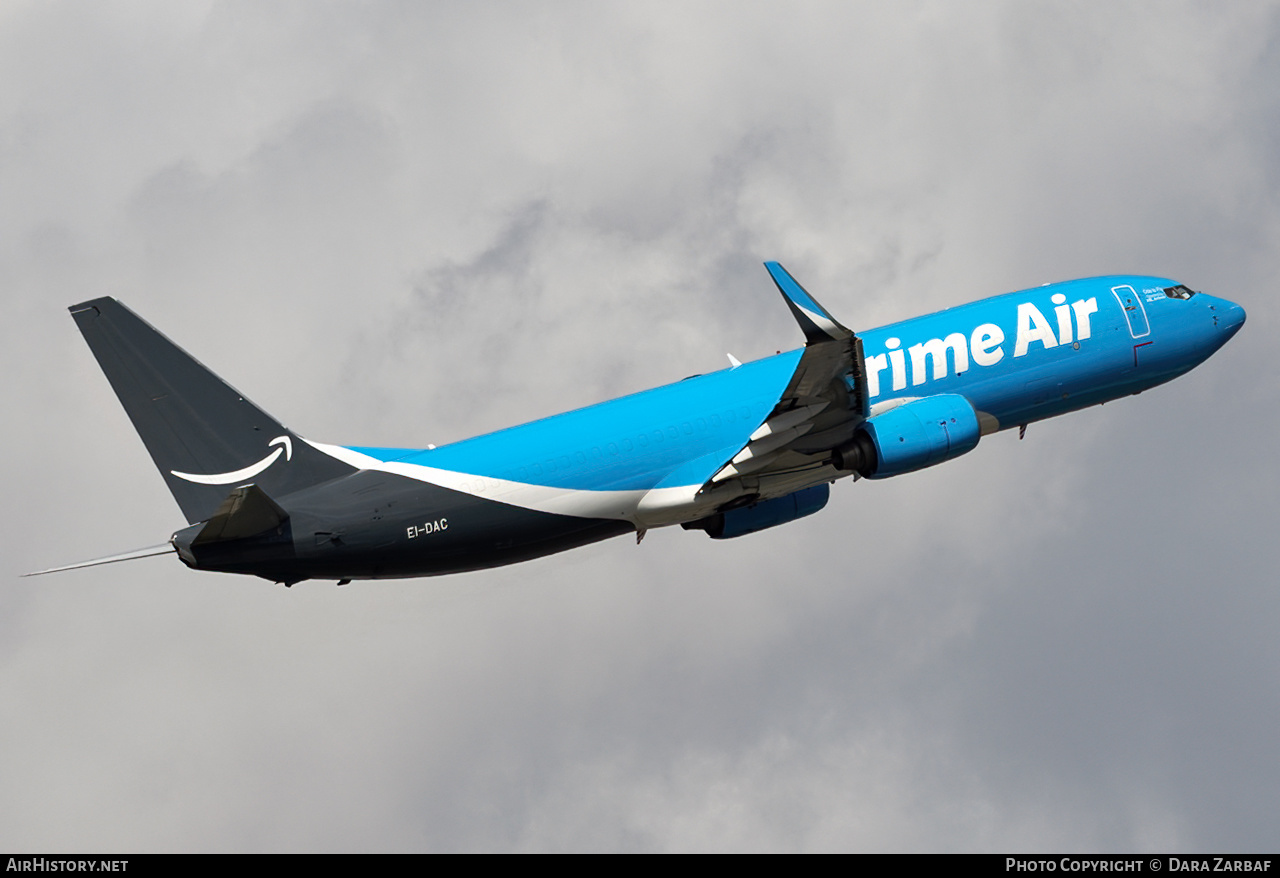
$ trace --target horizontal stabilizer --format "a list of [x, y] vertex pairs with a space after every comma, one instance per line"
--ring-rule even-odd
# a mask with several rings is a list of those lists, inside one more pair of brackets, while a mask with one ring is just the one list
[[159, 546], [155, 546], [73, 564], [22, 574], [22, 576], [33, 576], [124, 561], [173, 553], [175, 549], [169, 542]]
[[275, 529], [288, 519], [288, 514], [255, 485], [251, 484], [236, 488], [225, 499], [192, 542], [196, 545], [247, 538]]

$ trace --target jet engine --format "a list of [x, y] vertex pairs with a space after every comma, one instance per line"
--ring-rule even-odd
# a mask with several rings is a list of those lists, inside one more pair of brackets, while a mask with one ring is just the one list
[[850, 442], [836, 451], [836, 466], [871, 479], [885, 478], [925, 468], [959, 456], [975, 448], [982, 432], [978, 414], [966, 398], [956, 394], [940, 394], [910, 401], [868, 419], [859, 429]]
[[724, 511], [696, 521], [682, 523], [682, 527], [687, 530], [704, 530], [712, 539], [727, 539], [752, 533], [782, 524], [816, 513], [826, 505], [829, 497], [829, 485], [825, 483], [784, 496], [759, 502], [749, 506]]

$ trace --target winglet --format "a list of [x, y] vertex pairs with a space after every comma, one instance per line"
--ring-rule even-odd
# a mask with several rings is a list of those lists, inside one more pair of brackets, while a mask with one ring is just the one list
[[810, 344], [830, 340], [846, 340], [854, 334], [842, 325], [801, 286], [779, 262], [770, 261], [763, 263], [782, 294]]

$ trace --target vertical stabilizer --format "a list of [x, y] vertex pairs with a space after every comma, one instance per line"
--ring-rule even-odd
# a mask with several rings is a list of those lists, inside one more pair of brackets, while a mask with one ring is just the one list
[[115, 299], [101, 298], [72, 306], [69, 310], [189, 523], [208, 520], [236, 486], [254, 483], [275, 499], [352, 472], [354, 468], [319, 452], [242, 395]]

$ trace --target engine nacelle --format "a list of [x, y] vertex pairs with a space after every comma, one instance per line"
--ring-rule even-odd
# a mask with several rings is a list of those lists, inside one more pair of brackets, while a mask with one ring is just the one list
[[763, 501], [750, 506], [729, 510], [695, 521], [682, 524], [683, 529], [703, 529], [712, 539], [727, 539], [752, 533], [782, 524], [816, 513], [826, 505], [829, 497], [829, 485], [825, 483], [781, 497]]
[[879, 479], [925, 468], [959, 456], [977, 447], [982, 432], [977, 412], [965, 397], [955, 394], [941, 394], [907, 402], [867, 420], [850, 443], [837, 451], [836, 461], [840, 468], [854, 471], [866, 478]]

